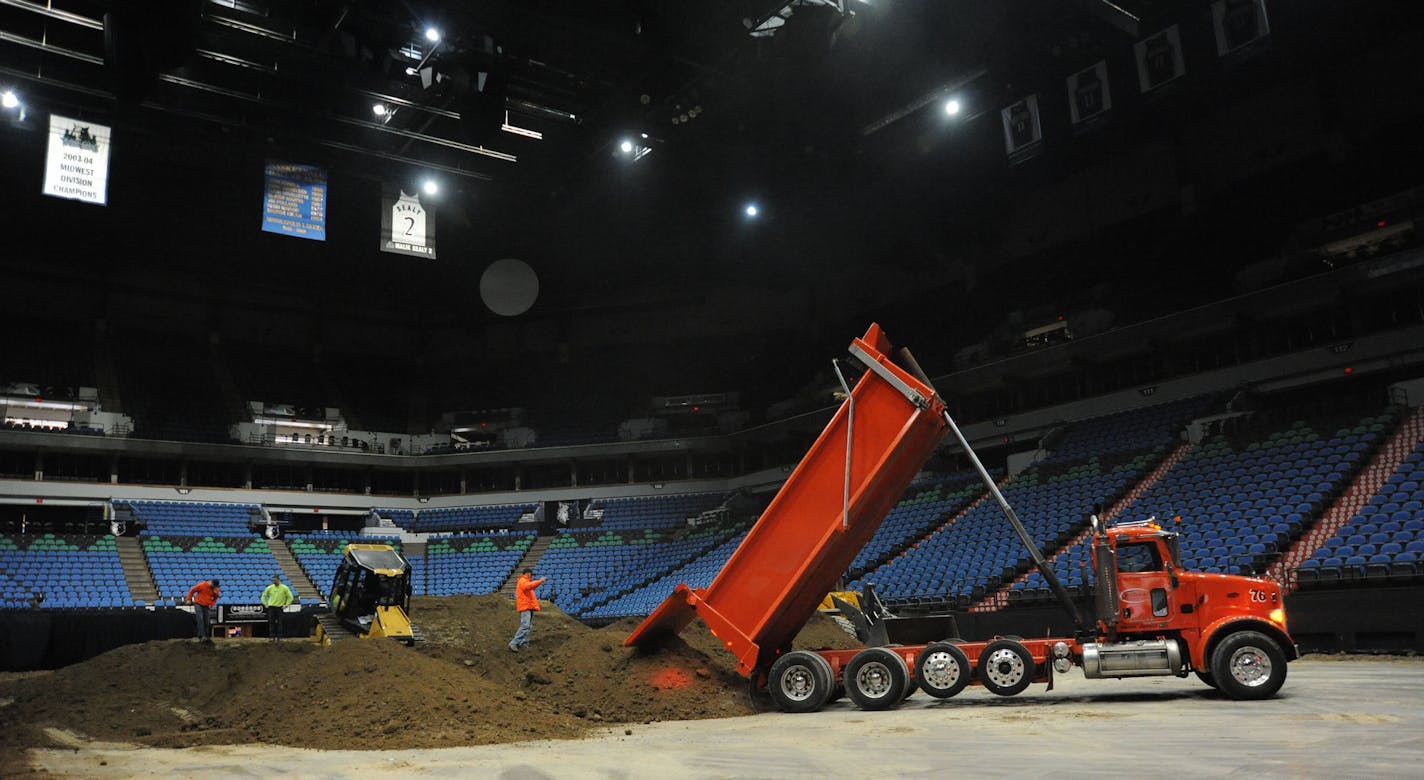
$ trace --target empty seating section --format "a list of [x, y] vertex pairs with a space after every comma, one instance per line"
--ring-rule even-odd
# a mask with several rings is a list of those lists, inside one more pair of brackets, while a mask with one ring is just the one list
[[[1394, 416], [1388, 413], [1353, 421], [1342, 427], [1336, 422], [1293, 421], [1282, 428], [1211, 435], [1118, 515], [1125, 520], [1142, 520], [1155, 516], [1165, 527], [1179, 531], [1183, 567], [1208, 573], [1259, 574], [1285, 549], [1316, 521], [1385, 436]], [[1078, 543], [1051, 561], [1056, 574], [1070, 587], [1091, 582], [1090, 559], [1086, 543]], [[1048, 597], [1045, 581], [1035, 572], [1017, 587], [1025, 590], [1024, 600]]]
[[147, 525], [142, 535], [212, 536], [251, 536], [247, 518], [260, 509], [254, 504], [151, 501], [134, 501], [129, 504], [135, 515]]
[[668, 571], [602, 603], [593, 605], [579, 614], [585, 619], [614, 620], [622, 617], [647, 615], [667, 597], [679, 583], [685, 583], [693, 588], [705, 588], [711, 585], [719, 572], [744, 539], [749, 528], [741, 528], [731, 532], [730, 536], [719, 535], [720, 542], [703, 554], [694, 557]]
[[566, 613], [581, 616], [597, 605], [644, 584], [705, 553], [725, 539], [728, 532], [718, 522], [693, 529], [677, 531], [646, 529], [639, 531], [563, 531], [552, 542], [535, 567], [536, 575], [550, 577], [554, 588], [549, 596]]
[[421, 580], [426, 595], [443, 596], [459, 594], [485, 595], [497, 591], [537, 537], [534, 532], [495, 534], [461, 534], [433, 537], [427, 543]]
[[[955, 604], [965, 606], [1017, 577], [1032, 561], [994, 500], [986, 500], [879, 568], [850, 583], [852, 589], [867, 581], [875, 584], [880, 595], [889, 603], [915, 600]], [[1027, 468], [1001, 488], [1040, 550], [1055, 550], [1085, 528], [1089, 508], [1096, 502], [1110, 503], [1121, 496], [1165, 454], [1165, 447], [1158, 447], [1130, 458], [1122, 455], [1093, 459], [1073, 465], [1043, 462]]]
[[912, 486], [888, 514], [869, 541], [857, 554], [850, 567], [850, 579], [855, 579], [863, 572], [880, 564], [939, 526], [973, 500], [986, 492], [983, 484], [977, 476], [965, 472], [937, 480], [932, 483]]
[[1419, 443], [1369, 501], [1333, 536], [1297, 569], [1297, 581], [1302, 588], [1357, 584], [1406, 583], [1424, 575], [1424, 443]]
[[598, 501], [594, 506], [602, 509], [602, 518], [599, 528], [609, 530], [631, 530], [647, 528], [660, 529], [670, 529], [684, 526], [687, 520], [719, 506], [725, 501], [725, 493], [698, 493], [662, 496], [608, 499]]
[[1139, 451], [1146, 448], [1177, 443], [1186, 423], [1208, 411], [1213, 400], [1208, 396], [1197, 396], [1191, 398], [1089, 419], [1071, 425], [1052, 453], [1052, 459], [1058, 461], [1078, 460], [1095, 455], [1099, 456], [1116, 453]]
[[[509, 504], [431, 509], [422, 510], [404, 527], [414, 532], [509, 529], [514, 527], [524, 514], [535, 510], [535, 504]], [[392, 517], [398, 524], [402, 519]]]
[[279, 565], [264, 540], [249, 535], [245, 537], [215, 536], [150, 536], [143, 538], [142, 545], [161, 599], [182, 599], [193, 585], [202, 580], [219, 579], [223, 604], [258, 604], [262, 590], [270, 583], [272, 575], [282, 573]]
[[293, 556], [320, 592], [328, 593], [333, 585], [336, 571], [342, 559], [347, 543], [388, 544], [400, 551], [401, 543], [399, 537], [390, 537], [363, 535], [356, 531], [317, 531], [308, 533], [290, 533], [286, 535], [286, 543]]
[[399, 509], [391, 509], [379, 508], [373, 511], [380, 517], [387, 519], [394, 523], [401, 528], [410, 530], [414, 523], [416, 514], [413, 510]]
[[39, 536], [0, 534], [0, 608], [28, 608], [36, 595], [42, 596], [41, 608], [67, 608], [86, 607], [107, 608], [132, 606], [113, 537], [45, 534]]

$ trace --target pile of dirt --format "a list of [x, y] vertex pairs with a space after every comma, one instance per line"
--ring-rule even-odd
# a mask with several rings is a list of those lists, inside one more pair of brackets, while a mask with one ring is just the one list
[[[631, 619], [594, 630], [548, 606], [536, 616], [532, 644], [520, 654], [506, 648], [518, 620], [509, 599], [497, 596], [414, 599], [411, 614], [428, 639], [415, 650], [388, 640], [351, 640], [324, 649], [303, 641], [234, 640], [207, 647], [183, 639], [127, 646], [55, 672], [0, 681], [0, 750], [50, 744], [42, 728], [57, 727], [95, 739], [170, 747], [261, 742], [322, 749], [379, 749], [440, 747], [580, 736], [591, 728], [615, 724], [745, 715], [763, 707], [748, 696], [746, 681], [735, 673], [735, 660], [699, 621], [646, 654], [620, 645], [637, 621]], [[795, 643], [797, 647], [854, 647], [856, 641], [829, 620], [815, 615]]]

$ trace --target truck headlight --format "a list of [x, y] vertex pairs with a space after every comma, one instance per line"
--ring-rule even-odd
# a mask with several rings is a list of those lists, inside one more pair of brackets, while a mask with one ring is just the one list
[[1286, 621], [1284, 609], [1279, 607], [1269, 612], [1269, 620], [1273, 623], [1284, 629], [1286, 625]]

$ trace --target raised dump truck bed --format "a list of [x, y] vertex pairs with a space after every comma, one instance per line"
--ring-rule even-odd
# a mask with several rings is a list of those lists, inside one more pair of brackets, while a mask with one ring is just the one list
[[694, 590], [682, 584], [623, 642], [627, 646], [643, 646], [681, 630], [698, 616], [737, 658], [739, 673], [749, 676], [766, 669], [789, 644], [885, 517], [947, 432], [943, 403], [926, 384], [889, 360], [890, 342], [878, 325], [872, 325], [864, 336], [851, 342], [850, 353], [866, 368], [841, 407], [710, 586]]

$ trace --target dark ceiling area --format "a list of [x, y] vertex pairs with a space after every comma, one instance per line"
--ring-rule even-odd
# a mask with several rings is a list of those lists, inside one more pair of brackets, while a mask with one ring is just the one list
[[[204, 306], [320, 317], [301, 337], [341, 342], [346, 323], [405, 330], [406, 345], [442, 338], [512, 367], [524, 360], [578, 365], [578, 343], [627, 348], [729, 345], [706, 354], [727, 377], [721, 391], [778, 372], [775, 392], [792, 392], [874, 316], [915, 344], [931, 370], [948, 370], [955, 352], [1006, 325], [1058, 312], [1108, 307], [1121, 323], [1226, 297], [1240, 268], [1288, 252], [1300, 222], [1420, 184], [1421, 27], [1406, 3], [1267, 0], [1271, 34], [1245, 52], [1222, 57], [1213, 46], [1211, 0], [725, 0], [491, 0], [487, 2], [352, 0], [0, 0], [0, 86], [21, 94], [26, 114], [0, 116], [12, 250], [0, 262], [14, 289], [72, 288], [95, 317], [114, 316], [115, 298], [166, 295], [200, 300]], [[108, 204], [100, 208], [39, 195], [49, 111], [114, 127]], [[327, 241], [309, 242], [259, 232], [265, 160], [318, 165], [329, 173]], [[413, 189], [427, 176], [439, 181], [440, 258], [426, 261], [377, 251], [382, 183]], [[502, 257], [523, 258], [540, 275], [540, 297], [528, 314], [504, 319], [480, 304], [480, 273]], [[1134, 45], [1172, 24], [1180, 28], [1187, 75], [1160, 91], [1138, 89]], [[1084, 127], [1070, 121], [1064, 78], [1103, 60], [1112, 77], [1113, 111]], [[1032, 94], [1041, 103], [1042, 150], [1023, 162], [1006, 158], [1000, 110]], [[665, 389], [650, 379], [631, 389], [647, 397]], [[450, 359], [450, 348], [422, 355], [424, 361]], [[952, 97], [964, 107], [952, 117], [942, 107]]]

